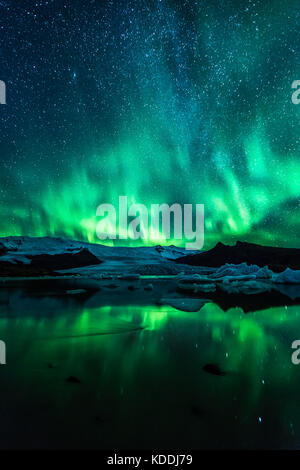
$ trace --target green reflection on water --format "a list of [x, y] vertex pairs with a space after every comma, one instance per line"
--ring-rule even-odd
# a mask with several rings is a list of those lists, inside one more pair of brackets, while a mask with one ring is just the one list
[[[300, 369], [291, 364], [291, 342], [300, 337], [299, 306], [273, 308], [245, 315], [242, 310], [237, 308], [223, 312], [216, 304], [208, 303], [198, 312], [190, 313], [177, 310], [170, 306], [144, 305], [107, 306], [99, 308], [68, 309], [65, 314], [46, 314], [36, 306], [23, 315], [4, 308], [0, 320], [0, 338], [5, 340], [7, 345], [7, 366], [1, 369], [6, 414], [2, 418], [17, 443], [19, 438], [28, 447], [33, 441], [38, 445], [56, 445], [61, 432], [64, 436], [60, 441], [70, 446], [114, 448], [121, 447], [176, 446], [180, 448], [198, 448], [296, 447], [300, 433], [300, 416], [298, 410], [298, 399], [300, 380]], [[219, 377], [204, 372], [202, 368], [206, 363], [217, 363], [227, 374]], [[27, 418], [23, 410], [30, 414], [32, 427], [24, 437], [24, 423]], [[89, 422], [99, 414], [103, 417], [103, 425], [96, 429]], [[66, 382], [66, 378], [71, 375], [78, 377], [82, 383], [77, 386]], [[87, 426], [85, 437], [80, 440], [76, 431], [81, 426]]]

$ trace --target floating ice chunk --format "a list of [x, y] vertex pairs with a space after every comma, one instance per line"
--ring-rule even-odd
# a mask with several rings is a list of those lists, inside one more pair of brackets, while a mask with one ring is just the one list
[[247, 265], [247, 263], [243, 262], [245, 263], [237, 264], [231, 264], [227, 263], [219, 268], [218, 268], [214, 274], [215, 278], [227, 276], [233, 276], [249, 274], [255, 272], [259, 268], [255, 265], [251, 265], [251, 266]]
[[[263, 279], [271, 279], [273, 274], [271, 270], [266, 266], [262, 268], [256, 265], [249, 265], [245, 262], [240, 264], [226, 264], [218, 269], [216, 271], [213, 275], [214, 279], [228, 277], [248, 276], [252, 276], [252, 278]], [[251, 277], [248, 278], [251, 279]]]
[[286, 270], [280, 273], [275, 277], [274, 276], [274, 281], [275, 283], [292, 284], [300, 284], [300, 270], [293, 270], [289, 268], [286, 268]]
[[203, 284], [194, 284], [194, 291], [195, 293], [202, 292], [215, 292], [216, 290], [216, 286], [214, 283], [210, 282], [211, 283]]
[[298, 299], [300, 298], [300, 285], [298, 284], [283, 284], [279, 283], [277, 284], [273, 284], [273, 288], [274, 288], [279, 292], [293, 300]]
[[250, 280], [246, 282], [242, 281], [235, 281], [228, 283], [223, 283], [219, 286], [223, 291], [229, 294], [242, 294], [246, 295], [257, 294], [270, 291], [272, 288], [271, 284], [266, 283], [262, 281], [256, 280]]
[[198, 274], [193, 274], [183, 275], [181, 274], [175, 277], [180, 281], [178, 282], [189, 284], [194, 283], [198, 284], [199, 283], [204, 283], [204, 284], [213, 282], [214, 284], [215, 280], [207, 276]]
[[246, 275], [228, 276], [224, 276], [222, 279], [223, 284], [227, 284], [232, 283], [236, 281], [248, 281], [255, 280], [256, 278], [256, 276], [251, 274], [250, 275]]
[[258, 270], [255, 274], [257, 279], [272, 279], [273, 275], [274, 275], [273, 271], [268, 268], [268, 266], [264, 266], [264, 267], [258, 269]]

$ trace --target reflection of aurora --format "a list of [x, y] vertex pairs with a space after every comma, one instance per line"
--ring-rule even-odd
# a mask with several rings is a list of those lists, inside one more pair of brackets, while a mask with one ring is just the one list
[[[169, 306], [147, 306], [143, 307], [134, 305], [117, 307], [103, 307], [95, 309], [85, 309], [79, 314], [49, 318], [40, 318], [26, 317], [22, 318], [22, 326], [25, 330], [29, 329], [35, 338], [48, 340], [47, 347], [60, 349], [60, 339], [76, 337], [89, 348], [90, 336], [99, 334], [99, 347], [104, 349], [107, 361], [113, 358], [121, 336], [132, 329], [135, 339], [129, 351], [120, 352], [120, 368], [126, 368], [127, 362], [139, 361], [139, 355], [143, 349], [143, 355], [149, 354], [154, 361], [158, 360], [161, 335], [165, 340], [165, 344], [175, 340], [189, 344], [189, 348], [200, 349], [199, 365], [206, 361], [221, 361], [226, 371], [246, 374], [250, 380], [257, 376], [259, 370], [265, 370], [279, 384], [289, 380], [288, 366], [291, 354], [290, 344], [296, 335], [289, 330], [293, 324], [293, 332], [299, 320], [299, 307], [274, 308], [246, 315], [238, 308], [229, 310], [225, 314], [216, 304], [208, 303], [198, 313], [188, 313], [179, 311]], [[2, 317], [0, 327], [4, 337], [11, 320]], [[145, 329], [137, 333], [134, 328], [141, 326]], [[124, 347], [122, 338], [120, 348]], [[92, 341], [92, 348], [97, 345]]]
[[[182, 7], [180, 2], [150, 2], [146, 9], [141, 2], [110, 2], [102, 6], [74, 1], [69, 15], [64, 20], [64, 34], [57, 35], [57, 24], [48, 23], [47, 41], [29, 14], [20, 19], [22, 8], [8, 14], [3, 8], [4, 23], [19, 22], [30, 37], [21, 50], [15, 47], [16, 60], [3, 61], [3, 75], [7, 62], [17, 90], [11, 89], [10, 96], [22, 96], [22, 102], [7, 108], [2, 134], [0, 184], [1, 188], [0, 235], [53, 235], [96, 241], [96, 209], [102, 202], [116, 205], [119, 195], [127, 195], [129, 203], [153, 204], [158, 203], [205, 204], [205, 249], [218, 241], [231, 242], [239, 239], [261, 243], [290, 246], [298, 244], [300, 179], [298, 128], [300, 107], [291, 103], [291, 84], [297, 78], [299, 46], [295, 41], [298, 30], [298, 1], [292, 0], [268, 8], [267, 2], [253, 2], [245, 9], [231, 2], [220, 7], [207, 0]], [[144, 244], [165, 243], [164, 235], [149, 228]], [[7, 29], [6, 44], [15, 45], [16, 38], [11, 36], [12, 27]], [[50, 36], [53, 52], [41, 58], [42, 51], [47, 50]], [[98, 28], [97, 16], [105, 18], [105, 27]], [[43, 63], [45, 68], [40, 71], [36, 63]], [[24, 59], [27, 66], [24, 80]], [[53, 5], [53, 15], [59, 6]]]
[[[300, 416], [297, 410], [299, 369], [291, 363], [291, 344], [295, 337], [299, 323], [299, 306], [274, 308], [245, 315], [238, 307], [224, 312], [213, 303], [206, 304], [198, 313], [181, 312], [169, 306], [146, 306], [130, 305], [72, 310], [72, 303], [66, 312], [51, 313], [51, 302], [47, 298], [49, 313], [43, 312], [35, 299], [31, 306], [28, 298], [26, 306], [27, 313], [20, 322], [19, 309], [10, 307], [10, 316], [0, 318], [0, 337], [5, 339], [8, 348], [10, 360], [14, 363], [13, 373], [8, 372], [12, 381], [17, 381], [21, 372], [24, 393], [34, 393], [40, 401], [39, 392], [46, 401], [48, 386], [56, 394], [57, 380], [61, 381], [70, 374], [78, 376], [89, 389], [89, 399], [84, 408], [84, 417], [89, 406], [99, 405], [96, 396], [101, 395], [101, 405], [115, 415], [123, 440], [126, 433], [139, 422], [144, 424], [143, 432], [158, 439], [160, 435], [151, 431], [147, 424], [153, 417], [159, 424], [163, 436], [170, 434], [172, 420], [183, 420], [184, 438], [178, 430], [181, 441], [204, 447], [212, 445], [220, 446], [214, 439], [222, 439], [222, 445], [243, 447], [254, 443], [258, 446], [269, 441], [259, 441], [269, 428], [269, 440], [280, 439], [280, 446], [289, 445], [300, 430]], [[207, 417], [204, 433], [199, 422], [183, 410], [190, 403], [204, 408]], [[42, 364], [50, 360], [58, 367], [49, 373], [43, 372], [48, 385], [40, 391], [34, 384]], [[208, 363], [218, 363], [227, 374], [223, 377], [215, 377], [203, 371], [202, 366]], [[55, 400], [56, 412], [61, 405], [64, 413], [72, 403], [66, 391]], [[193, 425], [199, 429], [195, 435]], [[201, 442], [194, 440], [198, 434]], [[267, 426], [260, 431], [259, 425]], [[112, 439], [117, 439], [115, 430]]]

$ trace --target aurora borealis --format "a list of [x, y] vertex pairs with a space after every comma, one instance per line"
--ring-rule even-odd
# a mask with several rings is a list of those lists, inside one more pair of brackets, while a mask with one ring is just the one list
[[[103, 203], [117, 204], [118, 196], [126, 195], [129, 201], [146, 204], [205, 204], [205, 249], [219, 241], [230, 243], [240, 240], [272, 245], [297, 247], [300, 227], [300, 189], [299, 128], [300, 106], [292, 103], [292, 82], [300, 78], [299, 0], [271, 1], [111, 0], [35, 0], [0, 0], [0, 79], [6, 83], [7, 104], [0, 106], [0, 235], [60, 236], [98, 242], [96, 234], [96, 208]], [[164, 243], [163, 236], [155, 234], [142, 242], [149, 244]]]

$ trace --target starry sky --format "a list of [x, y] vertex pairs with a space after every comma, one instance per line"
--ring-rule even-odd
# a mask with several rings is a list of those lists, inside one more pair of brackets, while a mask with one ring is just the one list
[[[96, 242], [96, 208], [102, 203], [118, 204], [118, 195], [127, 195], [129, 201], [150, 205], [156, 203], [205, 204], [205, 248], [210, 248], [217, 242], [231, 243], [240, 240], [270, 245], [299, 247], [300, 211], [299, 106], [291, 103], [292, 82], [300, 78], [300, 9], [299, 0], [215, 0], [68, 0], [0, 0], [0, 79], [6, 82], [7, 104], [0, 107], [0, 235], [60, 236]], [[167, 242], [162, 235], [149, 232], [147, 238], [138, 243], [154, 244]]]

